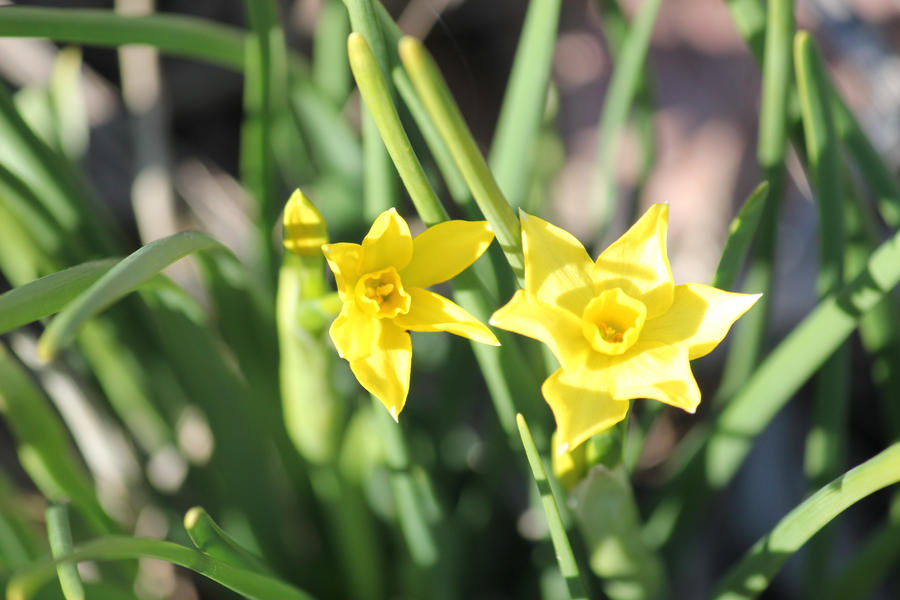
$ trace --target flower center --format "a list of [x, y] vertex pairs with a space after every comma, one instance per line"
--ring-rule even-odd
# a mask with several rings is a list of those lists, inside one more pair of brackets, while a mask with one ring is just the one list
[[590, 301], [583, 313], [582, 331], [594, 350], [609, 355], [620, 355], [629, 349], [638, 339], [647, 314], [645, 305], [618, 288], [604, 291]]
[[393, 266], [385, 269], [362, 276], [356, 284], [355, 293], [358, 305], [369, 315], [379, 318], [393, 318], [401, 314], [405, 314], [410, 310], [411, 298], [404, 290], [399, 274]]

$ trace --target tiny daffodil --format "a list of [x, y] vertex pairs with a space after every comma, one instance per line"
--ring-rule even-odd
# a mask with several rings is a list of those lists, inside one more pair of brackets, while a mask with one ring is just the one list
[[525, 269], [525, 289], [517, 291], [509, 302], [493, 314], [490, 324], [547, 343], [561, 366], [544, 383], [541, 390], [556, 419], [559, 439], [556, 452], [562, 454], [625, 418], [631, 399], [651, 398], [693, 413], [700, 403], [700, 393], [688, 361], [709, 354], [725, 336], [733, 323], [756, 302], [760, 294], [739, 294], [696, 283], [674, 285], [666, 250], [668, 206], [656, 203], [628, 231], [592, 261], [581, 243], [569, 233], [536, 217], [520, 213]]
[[344, 243], [326, 244], [321, 248], [334, 275], [343, 307], [330, 329], [330, 336], [340, 355], [347, 360], [359, 383], [382, 402], [396, 421], [408, 395], [412, 350], [408, 331], [432, 332], [445, 331], [487, 344], [500, 345], [495, 336], [487, 327], [454, 302], [424, 288], [452, 278], [473, 263], [489, 246], [494, 236], [488, 222], [448, 221], [435, 225], [413, 238], [404, 219], [392, 208], [379, 215], [361, 244]]

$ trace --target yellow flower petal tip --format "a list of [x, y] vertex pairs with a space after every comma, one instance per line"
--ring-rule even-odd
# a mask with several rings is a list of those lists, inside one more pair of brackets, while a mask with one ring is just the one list
[[562, 367], [545, 381], [541, 391], [554, 413], [559, 433], [556, 453], [561, 455], [574, 449], [592, 436], [625, 419], [631, 399], [651, 398], [693, 413], [700, 403], [700, 393], [688, 362], [709, 353], [721, 342], [734, 322], [755, 304], [761, 295], [732, 293], [701, 284], [674, 285], [666, 249], [669, 205], [655, 204], [624, 234], [593, 260], [571, 234], [537, 217], [520, 211], [525, 268], [525, 289], [517, 291], [511, 300], [490, 317], [490, 325], [536, 339], [548, 345]]
[[298, 189], [293, 192], [285, 206], [283, 214], [283, 221], [284, 227], [283, 242], [285, 249], [296, 254], [307, 256], [313, 256], [318, 254], [323, 245], [328, 243], [327, 227], [320, 213], [303, 192]]
[[360, 384], [383, 403], [396, 422], [408, 396], [412, 349], [408, 331], [430, 332], [445, 331], [488, 345], [499, 345], [496, 335], [456, 303], [424, 288], [450, 279], [473, 263], [487, 248], [493, 239], [493, 234], [485, 222], [448, 221], [434, 226], [413, 238], [406, 222], [392, 207], [377, 217], [361, 244], [338, 243], [324, 245], [321, 250], [334, 274], [343, 308], [328, 332], [340, 357], [346, 359]]

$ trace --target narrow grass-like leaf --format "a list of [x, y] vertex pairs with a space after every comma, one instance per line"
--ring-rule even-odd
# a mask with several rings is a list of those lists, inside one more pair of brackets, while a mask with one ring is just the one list
[[584, 587], [581, 574], [560, 515], [558, 502], [554, 495], [547, 477], [544, 466], [525, 419], [520, 413], [516, 417], [517, 426], [531, 471], [541, 497], [542, 504], [547, 521], [558, 564], [562, 575], [565, 580], [570, 598], [574, 600], [588, 597]]
[[[807, 32], [798, 32], [794, 41], [794, 58], [798, 92], [806, 143], [805, 147], [819, 215], [819, 237], [820, 255], [817, 286], [820, 297], [834, 295], [844, 280], [845, 233], [844, 228], [845, 211], [839, 151], [823, 63]], [[817, 489], [842, 470], [845, 453], [850, 371], [850, 358], [847, 346], [842, 345], [823, 364], [816, 380], [812, 425], [806, 439], [805, 469], [811, 488]], [[807, 555], [807, 588], [811, 594], [821, 597], [825, 582], [820, 574], [827, 569], [833, 530], [829, 529], [811, 543]]]
[[521, 283], [523, 279], [524, 267], [519, 222], [493, 177], [446, 84], [433, 60], [419, 41], [411, 37], [404, 37], [400, 42], [399, 51], [403, 64], [428, 112], [453, 156], [485, 218], [489, 221], [512, 269]]
[[622, 136], [640, 81], [649, 46], [653, 28], [662, 0], [645, 0], [638, 10], [621, 51], [608, 88], [598, 128], [598, 142], [596, 159], [597, 173], [594, 196], [595, 202], [592, 212], [592, 221], [598, 225], [601, 231], [605, 229], [615, 212], [617, 196], [617, 170]]
[[[784, 193], [785, 179], [785, 154], [787, 146], [788, 116], [788, 102], [792, 78], [792, 42], [794, 31], [793, 0], [772, 0], [759, 17], [765, 24], [765, 48], [764, 57], [761, 44], [757, 58], [763, 65], [760, 116], [757, 149], [757, 159], [769, 184], [769, 189], [761, 214], [754, 254], [745, 279], [744, 292], [764, 292], [754, 307], [738, 323], [733, 334], [722, 378], [716, 397], [722, 400], [728, 400], [749, 376], [760, 360], [768, 326], [770, 308], [775, 289], [775, 264], [777, 248], [778, 214]], [[745, 16], [752, 7], [741, 5], [740, 14]]]
[[223, 530], [211, 517], [203, 507], [195, 506], [187, 511], [184, 517], [184, 526], [193, 544], [203, 553], [214, 558], [233, 565], [261, 573], [269, 574], [270, 570], [260, 559], [251, 552], [244, 548]]
[[0, 36], [49, 38], [59, 42], [104, 46], [116, 46], [128, 44], [148, 44], [170, 54], [199, 59], [236, 70], [242, 70], [244, 63], [244, 33], [236, 28], [193, 17], [177, 15], [160, 15], [133, 17], [118, 15], [111, 10], [5, 6], [0, 13]]
[[[647, 528], [655, 528], [656, 524], [666, 524], [652, 535], [661, 544], [677, 533], [673, 526], [682, 531], [705, 503], [709, 494], [722, 489], [730, 482], [758, 436], [783, 406], [855, 329], [860, 317], [877, 305], [900, 281], [900, 232], [877, 247], [867, 262], [866, 268], [835, 296], [824, 300], [769, 354], [726, 407], [708, 432], [701, 434], [697, 449], [685, 463], [677, 478], [678, 491], [670, 494], [656, 507]], [[692, 515], [683, 514], [688, 496], [691, 502]]]
[[243, 97], [244, 119], [241, 129], [240, 154], [240, 169], [242, 182], [256, 203], [256, 241], [259, 264], [261, 268], [260, 278], [267, 290], [274, 287], [276, 264], [275, 247], [270, 236], [282, 203], [276, 199], [275, 165], [272, 150], [272, 127], [281, 102], [286, 98], [286, 53], [283, 34], [278, 18], [278, 6], [274, 0], [244, 0], [251, 31], [246, 46], [247, 53]]
[[348, 36], [347, 45], [351, 67], [362, 97], [377, 127], [382, 139], [419, 214], [427, 226], [431, 226], [447, 219], [448, 215], [432, 189], [404, 131], [384, 78], [375, 56], [363, 36], [357, 32]]
[[756, 232], [767, 196], [769, 187], [767, 182], [762, 182], [754, 190], [747, 199], [739, 213], [730, 224], [728, 237], [711, 283], [713, 287], [727, 290], [732, 289], [737, 279], [751, 242]]
[[427, 567], [434, 565], [440, 557], [439, 551], [423, 500], [419, 495], [411, 470], [409, 452], [401, 429], [384, 409], [382, 403], [372, 396], [374, 415], [383, 445], [385, 462], [390, 471], [391, 485], [396, 505], [397, 517], [412, 559], [418, 566]]
[[345, 40], [350, 31], [350, 25], [347, 11], [340, 0], [327, 0], [322, 6], [315, 29], [311, 78], [315, 84], [335, 106], [340, 106], [348, 99], [352, 83], [348, 67]]
[[46, 561], [34, 564], [16, 574], [7, 585], [7, 600], [23, 600], [32, 596], [53, 574], [58, 564], [65, 562], [96, 560], [102, 561], [141, 558], [152, 558], [172, 563], [191, 570], [212, 580], [237, 593], [256, 600], [310, 600], [311, 596], [296, 588], [272, 577], [213, 558], [198, 551], [167, 541], [119, 536], [108, 536], [77, 546], [72, 552], [53, 561]]
[[772, 531], [756, 543], [719, 585], [713, 597], [719, 600], [735, 600], [755, 597], [765, 589], [784, 563], [820, 529], [847, 508], [868, 495], [900, 480], [900, 443], [896, 443], [877, 455], [828, 484], [784, 517]]
[[[71, 552], [73, 547], [67, 509], [64, 504], [50, 503], [45, 512], [47, 530], [52, 556], [57, 559]], [[85, 596], [84, 588], [75, 562], [59, 562], [56, 567], [61, 589], [66, 600], [83, 600]]]
[[107, 272], [117, 263], [119, 259], [106, 259], [85, 263], [48, 275], [0, 295], [0, 334], [7, 332], [21, 326], [54, 314], [59, 311]]
[[532, 178], [530, 162], [522, 159], [532, 155], [538, 134], [546, 100], [560, 10], [561, 0], [535, 0], [529, 4], [516, 52], [516, 56], [506, 89], [489, 156], [489, 164], [500, 188], [513, 207], [522, 206]]
[[224, 247], [213, 238], [197, 232], [182, 232], [147, 244], [124, 259], [113, 267], [73, 301], [49, 324], [39, 342], [39, 353], [45, 359], [51, 359], [58, 350], [68, 344], [81, 324], [156, 275], [165, 267], [190, 253]]
[[0, 344], [0, 409], [17, 442], [17, 451], [23, 468], [44, 496], [51, 500], [62, 501], [69, 499], [96, 533], [107, 533], [114, 530], [115, 526], [102, 508], [94, 491], [92, 483], [75, 455], [63, 424], [19, 363]]

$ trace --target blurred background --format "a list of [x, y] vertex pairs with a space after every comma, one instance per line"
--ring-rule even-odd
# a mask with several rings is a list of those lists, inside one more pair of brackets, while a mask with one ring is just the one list
[[[643, 122], [635, 118], [625, 135], [618, 163], [619, 192], [606, 228], [591, 217], [598, 123], [614, 62], [605, 15], [617, 5], [611, 0], [565, 0], [553, 59], [552, 86], [540, 148], [542, 176], [529, 194], [527, 207], [577, 235], [595, 256], [650, 203], [670, 204], [669, 252], [676, 282], [708, 282], [717, 264], [731, 218], [761, 178], [755, 155], [761, 72], [736, 31], [722, 0], [671, 0], [664, 2], [654, 30], [643, 93], [653, 110]], [[93, 188], [127, 235], [129, 248], [189, 227], [207, 231], [246, 258], [251, 251], [248, 203], [237, 180], [243, 86], [240, 74], [190, 60], [161, 56], [144, 47], [109, 49], [84, 47], [80, 72], [84, 106], [89, 117], [89, 131], [83, 131], [81, 162]], [[694, 598], [804, 496], [803, 447], [809, 419], [806, 398], [790, 403], [761, 438], [737, 481], [717, 504], [672, 573], [674, 598]], [[384, 3], [404, 31], [426, 39], [482, 149], [490, 144], [527, 4], [519, 0], [388, 0]], [[900, 4], [895, 0], [797, 0], [797, 26], [810, 31], [825, 53], [834, 81], [873, 141], [895, 170], [900, 162]], [[778, 281], [770, 343], [774, 343], [815, 305], [816, 215], [807, 180], [795, 155], [789, 157], [790, 187], [779, 224]], [[40, 124], [40, 102], [29, 100], [29, 90], [45, 88], [62, 47], [41, 40], [0, 38], [0, 76], [17, 97], [17, 107]], [[488, 587], [479, 587], [476, 573], [468, 598], [521, 597], [502, 583], [516, 578], [530, 551], [516, 539], [531, 536], [528, 513], [513, 521], [490, 521], [485, 532], [498, 532], [498, 545], [484, 569]], [[19, 4], [73, 8], [110, 8], [134, 14], [156, 11], [191, 15], [246, 28], [244, 4], [237, 0], [185, 0], [55, 1], [38, 0]], [[876, 401], [862, 352], [856, 351], [854, 370], [849, 464], [856, 464], [884, 447], [890, 437], [872, 404]], [[357, 241], [365, 230], [354, 214], [352, 186], [336, 182], [309, 190], [313, 200], [325, 205], [332, 241]], [[670, 412], [652, 431], [636, 471], [639, 499], [642, 485], [653, 486], [659, 464], [690, 423], [690, 417]], [[421, 385], [409, 409], [414, 422], [429, 410], [427, 387], [446, 385], [455, 375], [435, 372], [444, 353], [464, 351], [454, 340], [416, 341]], [[280, 2], [289, 46], [307, 55], [313, 50], [313, 33], [327, 6], [323, 0]], [[889, 498], [882, 492], [850, 509], [838, 523], [840, 547], [848, 557], [886, 509]], [[796, 556], [767, 593], [770, 598], [800, 598], [802, 577]], [[724, 355], [721, 349], [694, 365], [702, 389], [714, 389]], [[482, 447], [473, 447], [460, 437], [469, 476], [477, 476]], [[169, 273], [203, 298], [189, 265], [178, 264]], [[12, 472], [18, 471], [8, 433], [3, 431], [2, 463]], [[281, 165], [287, 183], [303, 180], [302, 156], [295, 154], [298, 164]], [[353, 94], [342, 109], [349, 122], [358, 128], [360, 99]], [[476, 431], [491, 416], [488, 408], [466, 415]], [[896, 597], [898, 568], [877, 597]], [[640, 2], [623, 0], [620, 9], [632, 16]], [[481, 497], [470, 508], [492, 518]], [[513, 496], [527, 493], [520, 482], [506, 491]], [[525, 507], [526, 499], [511, 499], [511, 506]], [[478, 382], [468, 394], [484, 393]], [[0, 278], [0, 292], [10, 287]]]

